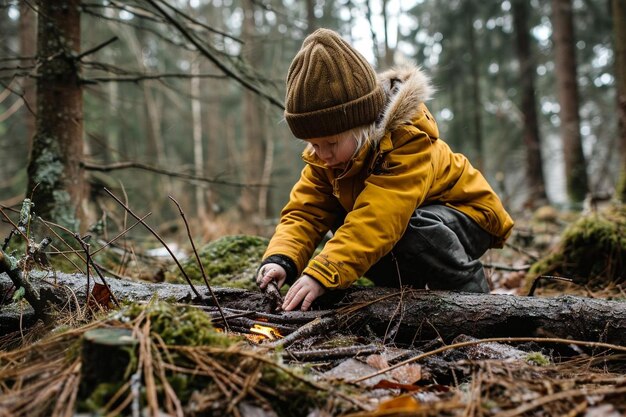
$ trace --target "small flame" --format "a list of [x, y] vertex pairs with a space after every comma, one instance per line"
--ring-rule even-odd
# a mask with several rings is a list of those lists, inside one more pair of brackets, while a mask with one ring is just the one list
[[277, 329], [268, 326], [264, 326], [259, 324], [254, 324], [250, 330], [250, 332], [259, 335], [263, 336], [270, 340], [275, 340], [283, 337]]

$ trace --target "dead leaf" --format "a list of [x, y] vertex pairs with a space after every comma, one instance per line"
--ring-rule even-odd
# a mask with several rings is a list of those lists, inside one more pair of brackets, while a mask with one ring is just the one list
[[387, 380], [386, 379], [380, 381], [375, 385], [371, 388], [378, 389], [399, 389], [404, 391], [413, 392], [425, 390], [423, 387], [410, 384], [404, 384], [393, 381]]
[[99, 306], [107, 310], [113, 307], [112, 300], [112, 295], [110, 291], [107, 286], [98, 283], [94, 283], [94, 286], [91, 293], [90, 303], [95, 302]]
[[379, 370], [385, 369], [389, 367], [389, 365], [387, 361], [383, 355], [377, 354], [373, 354], [369, 356], [368, 356], [366, 360], [366, 363], [371, 366]]
[[413, 384], [421, 380], [422, 376], [421, 370], [421, 366], [416, 364], [408, 364], [395, 369], [390, 372], [391, 376], [401, 384]]

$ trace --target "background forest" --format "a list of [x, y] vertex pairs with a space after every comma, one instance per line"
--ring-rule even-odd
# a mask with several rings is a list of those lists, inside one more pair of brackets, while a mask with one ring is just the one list
[[102, 187], [127, 197], [130, 207], [142, 213], [151, 212], [150, 224], [158, 224], [162, 233], [180, 220], [169, 194], [182, 204], [198, 238], [205, 240], [240, 232], [269, 235], [303, 164], [299, 157], [303, 144], [292, 137], [282, 118], [285, 74], [304, 37], [319, 26], [335, 29], [356, 46], [379, 71], [404, 62], [417, 62], [432, 76], [438, 91], [429, 106], [439, 123], [442, 136], [456, 151], [465, 153], [486, 176], [515, 216], [547, 203], [577, 210], [588, 195], [612, 195], [626, 161], [619, 112], [616, 90], [625, 75], [617, 57], [624, 55], [623, 0], [486, 1], [386, 0], [295, 0], [87, 1], [2, 1], [0, 9], [0, 205], [17, 207], [26, 196], [32, 196], [38, 215], [77, 230], [105, 224], [113, 203]]

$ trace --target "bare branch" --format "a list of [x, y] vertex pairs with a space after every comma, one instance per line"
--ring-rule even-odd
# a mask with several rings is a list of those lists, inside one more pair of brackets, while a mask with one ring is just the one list
[[107, 193], [132, 216], [139, 221], [152, 233], [168, 252], [172, 258], [175, 262], [182, 274], [191, 288], [196, 297], [201, 298], [201, 296], [194, 286], [186, 272], [180, 263], [177, 258], [168, 246], [160, 236], [146, 223], [142, 220], [127, 206], [116, 196], [110, 191], [106, 187], [104, 189]]
[[133, 76], [107, 77], [99, 77], [83, 78], [81, 82], [92, 84], [92, 83], [107, 82], [140, 82], [146, 80], [157, 80], [165, 78], [175, 78], [184, 79], [199, 78], [222, 79], [227, 78], [227, 75], [211, 74], [191, 74], [164, 73], [160, 74], [146, 74]]
[[0, 78], [0, 85], [2, 85], [6, 89], [21, 98], [21, 99], [28, 110], [32, 115], [36, 115], [36, 114], [29, 104], [25, 98], [25, 94], [23, 92], [19, 92], [12, 88], [10, 87], [12, 86], [5, 84]]
[[243, 41], [233, 36], [221, 31], [215, 29], [182, 12], [182, 11], [166, 2], [164, 2], [164, 5], [172, 10], [177, 14], [188, 20], [194, 24], [199, 26], [209, 31], [220, 35], [224, 37], [232, 40], [240, 44], [244, 43]]
[[253, 187], [269, 187], [269, 184], [244, 184], [214, 179], [183, 173], [170, 171], [138, 162], [122, 162], [106, 165], [101, 165], [88, 162], [82, 160], [81, 166], [87, 170], [96, 171], [107, 172], [116, 170], [133, 168], [140, 169], [177, 178], [213, 184], [224, 185], [236, 187], [252, 188]]
[[206, 57], [212, 62], [221, 70], [230, 77], [234, 79], [244, 87], [262, 97], [266, 99], [272, 104], [283, 110], [285, 110], [283, 104], [275, 98], [262, 91], [227, 68], [222, 62], [217, 59], [209, 49], [199, 42], [175, 19], [159, 6], [155, 0], [147, 0], [147, 2], [153, 6], [169, 22], [187, 39]]
[[78, 55], [75, 59], [77, 60], [81, 60], [81, 58], [94, 53], [101, 49], [118, 40], [119, 39], [116, 35], [108, 40], [96, 46], [85, 51]]
[[218, 300], [213, 291], [208, 281], [204, 267], [202, 262], [197, 251], [185, 214], [177, 200], [175, 200], [172, 196], [168, 196], [176, 205], [182, 218], [185, 225], [188, 237], [198, 265], [205, 283], [213, 300], [215, 303], [220, 313], [222, 319], [227, 329], [230, 331], [229, 324], [225, 317]]

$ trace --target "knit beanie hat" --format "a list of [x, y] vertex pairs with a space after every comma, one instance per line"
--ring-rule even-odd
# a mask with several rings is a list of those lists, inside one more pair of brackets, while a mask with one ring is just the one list
[[286, 105], [285, 118], [294, 136], [301, 139], [309, 139], [337, 134], [359, 126], [373, 123], [382, 111], [385, 103], [385, 95], [373, 69], [366, 59], [335, 32], [327, 29], [318, 29], [305, 39], [300, 50], [291, 63], [287, 78]]

